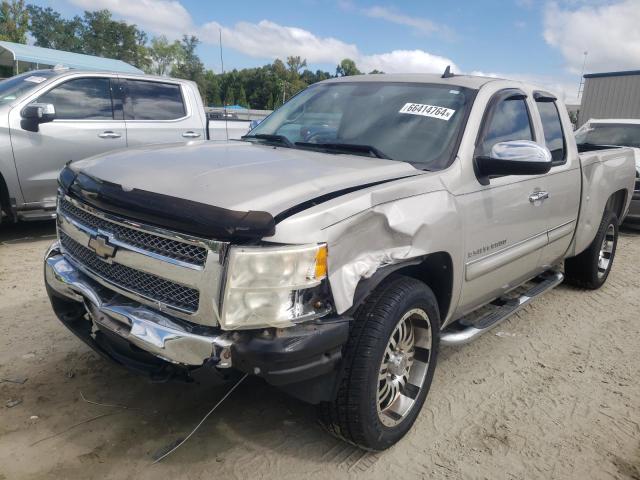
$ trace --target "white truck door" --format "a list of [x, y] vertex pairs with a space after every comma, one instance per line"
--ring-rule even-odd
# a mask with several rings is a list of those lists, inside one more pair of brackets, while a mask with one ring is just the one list
[[103, 76], [88, 76], [74, 78], [57, 84], [29, 102], [53, 104], [55, 109], [55, 118], [52, 122], [40, 124], [38, 133], [25, 130], [21, 127], [21, 111], [24, 105], [14, 108], [9, 115], [11, 138], [15, 162], [25, 202], [34, 204], [34, 207], [51, 207], [55, 205], [57, 179], [59, 172], [68, 161], [81, 159], [111, 150], [126, 147], [126, 131], [121, 108], [119, 110], [117, 99], [112, 99], [111, 79]]
[[[547, 223], [541, 208], [529, 200], [530, 194], [540, 189], [543, 176], [512, 175], [491, 179], [489, 185], [482, 185], [474, 179], [474, 184], [465, 188], [464, 194], [457, 195], [465, 226], [465, 268], [459, 313], [465, 313], [487, 302], [534, 275], [539, 266], [542, 250], [547, 243]], [[482, 124], [474, 155], [488, 155], [493, 145], [499, 142], [514, 140], [533, 140], [535, 135], [524, 93], [510, 89], [496, 93], [490, 102]], [[472, 168], [473, 158], [465, 158], [465, 168]]]
[[205, 123], [202, 119], [205, 111], [199, 112], [200, 107], [193, 97], [194, 93], [179, 83], [173, 83], [169, 80], [163, 82], [120, 77], [124, 101], [124, 108], [128, 142], [128, 147], [147, 144], [172, 143], [206, 139]]
[[580, 205], [581, 185], [581, 173], [577, 151], [569, 151], [564, 132], [570, 132], [570, 125], [567, 120], [563, 127], [562, 117], [555, 98], [550, 94], [543, 92], [535, 92], [534, 97], [541, 123], [544, 138], [540, 138], [552, 154], [553, 166], [550, 172], [542, 180], [541, 189], [549, 195], [543, 200], [541, 206], [547, 221], [549, 243], [543, 251], [541, 261], [544, 268], [550, 268], [562, 259], [571, 242], [576, 225]]

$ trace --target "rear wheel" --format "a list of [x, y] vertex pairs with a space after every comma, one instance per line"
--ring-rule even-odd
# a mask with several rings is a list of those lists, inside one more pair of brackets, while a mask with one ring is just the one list
[[427, 395], [435, 369], [438, 350], [440, 323], [437, 302], [433, 293], [424, 283], [408, 277], [392, 276], [375, 290], [356, 313], [352, 330], [345, 351], [345, 371], [335, 401], [321, 404], [319, 408], [320, 422], [335, 436], [366, 449], [381, 450], [388, 448], [399, 440], [409, 431], [421, 409]]
[[607, 210], [604, 214], [594, 240], [588, 248], [578, 256], [565, 260], [565, 276], [568, 283], [587, 289], [598, 289], [604, 284], [611, 270], [617, 245], [619, 222], [615, 213]]

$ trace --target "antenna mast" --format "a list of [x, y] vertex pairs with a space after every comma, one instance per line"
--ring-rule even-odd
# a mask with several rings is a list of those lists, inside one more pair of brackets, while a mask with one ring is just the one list
[[[223, 113], [225, 121], [225, 129], [226, 141], [229, 142], [228, 125], [228, 120], [226, 104], [226, 97], [222, 104], [224, 108]], [[222, 41], [222, 30], [220, 27], [219, 32], [219, 43], [220, 51], [221, 69], [223, 75], [225, 73], [224, 68], [223, 58]]]
[[581, 102], [581, 98], [584, 88], [584, 76], [586, 61], [588, 53], [588, 51], [584, 51], [583, 55], [584, 55], [583, 63], [582, 68], [579, 87], [578, 92], [577, 99], [579, 103]]

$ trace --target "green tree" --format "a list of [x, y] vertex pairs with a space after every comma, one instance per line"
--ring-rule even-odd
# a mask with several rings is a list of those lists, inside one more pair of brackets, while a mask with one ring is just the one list
[[148, 73], [164, 76], [169, 74], [174, 66], [178, 64], [182, 60], [184, 52], [183, 47], [179, 41], [169, 42], [163, 34], [162, 36], [152, 38], [148, 51], [151, 62], [147, 70]]
[[336, 76], [346, 76], [359, 75], [362, 73], [358, 69], [354, 61], [345, 57], [336, 68]]
[[196, 49], [200, 42], [197, 37], [193, 36], [183, 35], [182, 41], [180, 43], [181, 50], [182, 50], [179, 61], [174, 65], [171, 71], [171, 75], [180, 78], [188, 79], [199, 83], [203, 80], [204, 74], [204, 66], [196, 52]]
[[26, 43], [27, 38], [29, 15], [28, 11], [25, 6], [24, 0], [3, 0], [0, 4], [0, 40], [3, 40], [18, 43]]
[[204, 86], [206, 102], [207, 105], [218, 106], [222, 105], [222, 101], [220, 93], [220, 82], [218, 76], [211, 70], [207, 70], [204, 75]]
[[300, 56], [289, 56], [286, 63], [289, 68], [290, 73], [295, 76], [299, 75], [299, 71], [307, 66], [307, 62], [306, 59], [302, 60]]
[[29, 13], [29, 30], [35, 41], [36, 46], [74, 52], [83, 52], [83, 45], [80, 36], [82, 24], [82, 19], [77, 16], [69, 20], [63, 18], [60, 13], [54, 10], [50, 7], [44, 8], [34, 5], [28, 5], [27, 9]]
[[143, 69], [147, 69], [150, 62], [146, 45], [147, 37], [145, 32], [138, 29], [136, 25], [130, 25], [123, 21], [113, 20], [111, 13], [107, 10], [100, 10], [91, 12], [85, 10], [80, 31], [84, 53], [103, 57], [119, 59]]
[[240, 84], [236, 98], [236, 104], [246, 107], [248, 107], [248, 104], [244, 87]]

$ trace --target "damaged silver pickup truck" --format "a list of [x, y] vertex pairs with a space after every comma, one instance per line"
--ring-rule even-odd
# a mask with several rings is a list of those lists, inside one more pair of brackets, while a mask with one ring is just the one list
[[179, 144], [129, 149], [74, 162], [60, 172], [57, 211], [58, 240], [45, 255], [45, 277], [50, 300], [59, 319], [92, 348], [118, 363], [159, 380], [235, 370], [255, 375], [299, 398], [317, 405], [322, 423], [334, 434], [366, 449], [381, 450], [391, 446], [408, 432], [420, 411], [432, 381], [440, 345], [456, 345], [471, 341], [564, 280], [591, 290], [603, 285], [613, 265], [620, 221], [625, 217], [633, 193], [635, 169], [633, 153], [624, 147], [578, 153], [566, 110], [553, 94], [523, 83], [498, 79], [450, 75], [372, 75], [341, 78], [315, 84], [294, 97], [240, 141]]

